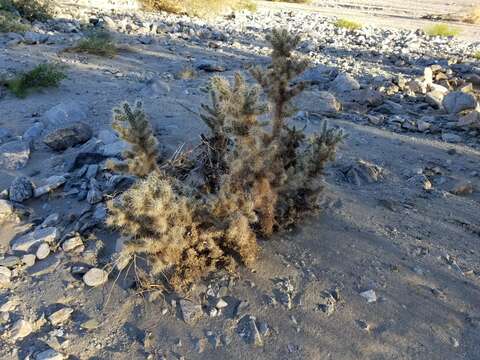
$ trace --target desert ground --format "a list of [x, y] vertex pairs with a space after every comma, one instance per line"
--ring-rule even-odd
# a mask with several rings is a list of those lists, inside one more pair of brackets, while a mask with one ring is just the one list
[[[473, 55], [480, 50], [480, 26], [453, 23], [464, 30], [457, 39], [432, 38], [417, 30], [435, 22], [421, 16], [465, 11], [473, 2], [417, 1], [323, 1], [319, 6], [259, 2], [257, 12], [210, 20], [141, 12], [132, 1], [64, 1], [58, 20], [37, 24], [29, 35], [0, 34], [0, 73], [14, 74], [46, 61], [65, 64], [67, 77], [58, 88], [40, 90], [23, 99], [0, 87], [0, 190], [3, 196], [0, 217], [0, 359], [188, 359], [477, 360], [480, 354], [480, 60]], [[267, 65], [269, 49], [263, 37], [275, 26], [299, 31], [304, 39], [298, 52], [312, 61], [304, 77], [314, 84], [297, 102], [298, 111], [289, 123], [312, 133], [319, 130], [322, 119], [348, 133], [325, 177], [326, 187], [321, 213], [307, 218], [293, 228], [261, 243], [261, 253], [253, 271], [241, 267], [238, 274], [218, 273], [193, 286], [187, 295], [157, 291], [139, 291], [134, 273], [112, 270], [113, 257], [120, 235], [105, 225], [106, 204], [115, 194], [115, 175], [105, 168], [106, 158], [121, 157], [125, 145], [111, 129], [112, 109], [125, 101], [142, 100], [164, 154], [192, 147], [207, 129], [198, 116], [201, 104], [209, 101], [207, 85], [214, 74], [232, 78], [236, 71], [246, 73], [251, 64]], [[62, 51], [84, 36], [81, 21], [110, 28], [120, 49], [116, 57], [108, 58]], [[44, 142], [46, 135], [82, 121], [91, 129], [91, 135], [62, 150], [54, 150]], [[22, 202], [12, 201], [12, 183], [20, 175], [29, 178], [39, 190], [45, 183], [51, 188]], [[109, 269], [109, 279], [98, 286], [86, 285], [83, 275], [92, 268]], [[357, 31], [340, 30], [333, 25], [337, 17], [351, 18], [369, 26]], [[91, 201], [92, 177], [102, 195], [100, 201]], [[41, 238], [29, 249], [20, 245], [25, 236]], [[71, 238], [79, 238], [78, 246], [66, 249], [64, 243]], [[195, 76], [185, 79], [179, 75], [186, 69], [194, 69]], [[46, 242], [49, 252], [40, 256], [38, 246]], [[325, 102], [325, 91], [336, 97], [335, 103]], [[456, 93], [455, 101], [444, 100]]]

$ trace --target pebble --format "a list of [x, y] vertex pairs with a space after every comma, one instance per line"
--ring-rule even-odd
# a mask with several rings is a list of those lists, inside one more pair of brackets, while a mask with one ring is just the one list
[[80, 235], [77, 235], [64, 241], [62, 245], [62, 249], [66, 252], [69, 252], [74, 250], [80, 247], [83, 247], [84, 245], [82, 239]]
[[92, 268], [83, 275], [83, 280], [85, 284], [91, 287], [96, 287], [105, 284], [108, 280], [108, 273], [105, 271], [101, 269], [97, 268]]
[[12, 328], [10, 332], [10, 336], [13, 341], [14, 341], [25, 338], [33, 332], [33, 326], [29, 321], [22, 319], [16, 321]]
[[374, 290], [366, 290], [368, 291], [361, 292], [360, 295], [361, 296], [367, 300], [367, 303], [372, 303], [377, 301], [377, 296]]
[[66, 307], [55, 312], [48, 317], [49, 320], [51, 324], [55, 326], [56, 325], [62, 324], [68, 320], [73, 312], [73, 309]]
[[35, 360], [64, 360], [65, 358], [66, 357], [62, 354], [52, 349], [48, 349], [36, 355]]
[[42, 243], [38, 248], [36, 252], [36, 257], [40, 260], [47, 258], [50, 253], [50, 246], [46, 243]]

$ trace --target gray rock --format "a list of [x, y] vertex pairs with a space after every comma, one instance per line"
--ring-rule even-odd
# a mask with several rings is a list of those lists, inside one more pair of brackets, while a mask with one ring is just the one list
[[39, 197], [52, 191], [63, 185], [66, 181], [66, 178], [62, 176], [56, 175], [49, 177], [45, 182], [45, 184], [34, 189], [34, 197]]
[[101, 130], [98, 134], [97, 138], [105, 145], [113, 143], [119, 140], [119, 139], [116, 133], [111, 130]]
[[321, 64], [314, 67], [308, 69], [303, 73], [299, 79], [303, 81], [308, 81], [313, 84], [321, 84], [325, 83], [329, 81], [336, 76], [338, 71], [334, 68]]
[[444, 108], [447, 113], [452, 114], [456, 114], [462, 111], [466, 110], [475, 109], [477, 106], [477, 102], [474, 95], [466, 93], [459, 91], [449, 93], [445, 96], [442, 103]]
[[179, 300], [179, 304], [181, 311], [183, 319], [186, 323], [190, 323], [194, 321], [196, 319], [201, 316], [202, 312], [202, 310], [201, 305], [192, 303], [193, 302], [183, 299]]
[[59, 222], [59, 214], [57, 213], [51, 213], [39, 226], [39, 228], [43, 228], [50, 227], [57, 225]]
[[367, 303], [377, 302], [377, 297], [375, 291], [373, 290], [366, 290], [368, 291], [361, 292], [360, 295], [361, 296], [367, 300]]
[[54, 255], [55, 256], [50, 256], [46, 259], [42, 261], [36, 263], [28, 269], [28, 274], [31, 276], [41, 276], [52, 273], [53, 272], [57, 269], [61, 262], [60, 258], [58, 256]]
[[60, 353], [59, 353], [53, 349], [48, 349], [36, 355], [35, 360], [64, 360], [65, 358], [65, 356]]
[[0, 146], [0, 167], [10, 170], [17, 170], [25, 167], [29, 159], [30, 153], [30, 148], [29, 144], [23, 141], [12, 141]]
[[360, 85], [357, 80], [354, 79], [350, 74], [346, 73], [342, 73], [338, 75], [330, 85], [330, 91], [334, 92], [335, 93], [343, 93], [352, 91], [360, 89]]
[[88, 272], [84, 274], [83, 279], [86, 285], [90, 286], [91, 287], [96, 287], [102, 285], [108, 281], [108, 273], [105, 271], [101, 269], [97, 268], [93, 268], [88, 271]]
[[34, 187], [33, 183], [29, 178], [24, 176], [21, 176], [14, 179], [11, 184], [9, 188], [9, 200], [20, 203], [33, 197]]
[[24, 42], [31, 45], [40, 44], [46, 42], [49, 36], [44, 34], [32, 32], [26, 32], [23, 37], [24, 38]]
[[444, 97], [444, 93], [435, 90], [430, 92], [425, 95], [425, 101], [433, 107], [437, 109], [441, 108]]
[[87, 119], [87, 115], [83, 108], [79, 103], [72, 101], [66, 101], [68, 102], [61, 103], [52, 108], [45, 113], [45, 121], [47, 126], [54, 127], [64, 126], [68, 124], [84, 121]]
[[26, 130], [22, 136], [22, 139], [27, 142], [30, 143], [40, 137], [42, 133], [45, 128], [44, 124], [40, 122], [36, 122], [36, 123], [32, 125], [29, 129]]
[[73, 124], [63, 128], [57, 129], [48, 134], [44, 139], [44, 143], [48, 146], [54, 150], [61, 151], [77, 145], [82, 144], [88, 141], [92, 136], [92, 131], [90, 127], [86, 123], [79, 123]]
[[297, 98], [295, 106], [300, 110], [313, 113], [322, 114], [334, 114], [341, 110], [341, 104], [337, 100], [334, 95], [328, 92], [324, 91], [305, 91], [302, 95]]
[[58, 232], [57, 228], [53, 227], [50, 227], [42, 229], [37, 229], [25, 235], [19, 237], [13, 240], [11, 247], [13, 251], [27, 251], [33, 246], [44, 242], [47, 243], [53, 243], [58, 236]]
[[12, 138], [13, 136], [13, 134], [11, 130], [4, 128], [0, 128], [0, 144]]
[[104, 156], [113, 157], [120, 157], [124, 152], [130, 148], [129, 144], [122, 140], [118, 140], [118, 141], [105, 145], [101, 147], [101, 151]]
[[0, 259], [0, 266], [3, 266], [9, 268], [13, 268], [20, 263], [20, 259], [16, 256], [7, 256], [7, 257]]
[[462, 141], [462, 138], [458, 135], [451, 133], [443, 133], [441, 136], [443, 141], [451, 143], [458, 143]]

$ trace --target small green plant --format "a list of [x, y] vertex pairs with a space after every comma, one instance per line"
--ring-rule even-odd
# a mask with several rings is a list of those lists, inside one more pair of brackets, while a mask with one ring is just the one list
[[460, 34], [460, 29], [451, 26], [447, 24], [435, 24], [425, 29], [426, 34], [431, 35], [429, 36], [448, 37], [454, 37]]
[[480, 62], [480, 51], [476, 51], [478, 52], [474, 53], [473, 57], [477, 60], [479, 60]]
[[38, 20], [39, 21], [45, 21], [51, 19], [53, 15], [53, 3], [49, 0], [12, 0], [11, 2], [16, 11], [19, 13], [21, 17], [27, 20], [32, 21]]
[[335, 22], [335, 26], [337, 27], [346, 29], [351, 30], [357, 30], [362, 28], [362, 26], [360, 23], [346, 19], [339, 19]]
[[22, 23], [22, 19], [14, 14], [8, 11], [0, 10], [0, 33], [15, 32], [21, 33], [29, 30], [30, 26], [28, 24]]
[[66, 76], [63, 71], [62, 67], [56, 64], [45, 63], [38, 65], [33, 69], [31, 71], [22, 73], [10, 80], [6, 80], [4, 83], [10, 91], [18, 97], [22, 98], [26, 97], [31, 90], [50, 87], [58, 87], [61, 81], [66, 78]]
[[66, 50], [74, 52], [85, 53], [101, 56], [108, 57], [114, 57], [117, 53], [118, 49], [109, 33], [104, 31], [96, 31], [89, 34], [84, 38], [79, 41], [76, 45]]

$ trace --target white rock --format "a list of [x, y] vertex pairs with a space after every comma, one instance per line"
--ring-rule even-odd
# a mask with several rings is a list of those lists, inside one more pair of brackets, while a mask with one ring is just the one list
[[101, 269], [97, 268], [91, 268], [83, 277], [84, 282], [89, 286], [94, 287], [96, 287], [102, 285], [108, 281], [108, 273], [105, 271]]
[[36, 252], [36, 257], [40, 260], [47, 258], [50, 253], [50, 246], [46, 243], [42, 243], [38, 248]]
[[62, 249], [66, 252], [69, 252], [78, 248], [84, 245], [81, 237], [79, 236], [81, 235], [77, 235], [64, 241], [62, 245]]
[[27, 163], [29, 159], [30, 153], [30, 148], [29, 144], [23, 141], [11, 141], [0, 146], [0, 166], [8, 170], [17, 170], [23, 168]]
[[0, 312], [8, 312], [12, 311], [18, 306], [20, 302], [19, 299], [15, 298], [13, 298], [4, 303], [0, 306]]
[[7, 287], [10, 285], [11, 281], [11, 270], [6, 267], [2, 266], [0, 266], [0, 289], [3, 288]]
[[52, 325], [56, 325], [61, 324], [67, 321], [70, 317], [73, 312], [73, 309], [66, 307], [55, 312], [48, 317], [49, 320]]
[[50, 227], [42, 229], [37, 229], [33, 231], [14, 240], [11, 245], [12, 250], [17, 251], [28, 251], [28, 249], [34, 245], [39, 244], [43, 242], [50, 243], [54, 242], [57, 237], [58, 233], [57, 228], [53, 227]]
[[11, 218], [15, 217], [14, 208], [10, 202], [6, 200], [0, 199], [0, 223], [10, 218]]
[[330, 86], [330, 91], [337, 93], [342, 93], [360, 89], [360, 85], [357, 80], [354, 79], [350, 74], [346, 73], [342, 73], [338, 75], [337, 76]]
[[227, 307], [228, 305], [228, 303], [222, 299], [219, 299], [215, 305], [216, 308], [218, 309], [222, 309]]
[[32, 324], [28, 321], [21, 319], [17, 321], [16, 321], [12, 328], [10, 332], [10, 336], [13, 341], [26, 337], [32, 333], [33, 332], [33, 328]]
[[27, 268], [33, 266], [35, 263], [36, 259], [36, 255], [34, 254], [27, 254], [22, 257], [22, 262]]
[[361, 293], [360, 292], [360, 296], [361, 296], [366, 299], [368, 303], [372, 303], [377, 301], [377, 297], [375, 291], [373, 290], [368, 290]]

